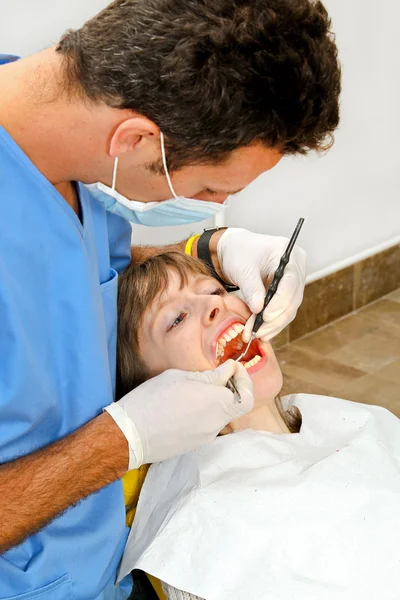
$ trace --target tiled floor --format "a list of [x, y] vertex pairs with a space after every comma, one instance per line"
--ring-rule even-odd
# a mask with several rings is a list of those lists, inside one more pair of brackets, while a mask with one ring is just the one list
[[284, 385], [282, 395], [295, 392], [315, 393], [329, 395], [365, 403], [384, 406], [400, 417], [400, 288], [385, 297], [319, 330], [281, 348], [276, 352], [284, 375]]

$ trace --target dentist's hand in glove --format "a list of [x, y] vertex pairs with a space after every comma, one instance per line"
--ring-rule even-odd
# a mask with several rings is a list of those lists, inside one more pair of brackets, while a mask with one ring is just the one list
[[[228, 228], [219, 239], [217, 247], [218, 260], [224, 279], [237, 285], [240, 289], [246, 302], [253, 313], [257, 314], [262, 310], [268, 284], [266, 280], [271, 280], [279, 264], [282, 255], [285, 251], [289, 241], [287, 238], [271, 236], [253, 233], [244, 229], [234, 228]], [[274, 296], [265, 310], [263, 315], [264, 323], [257, 332], [257, 337], [263, 341], [267, 341], [274, 337], [293, 320], [302, 301], [306, 275], [306, 256], [304, 251], [296, 245]], [[242, 336], [246, 343], [250, 337], [251, 330], [255, 319], [254, 315], [247, 323]]]
[[[171, 369], [139, 386], [120, 400], [105, 408], [125, 435], [129, 446], [129, 470], [137, 468], [143, 464], [156, 462], [185, 453], [212, 441], [229, 422], [250, 411], [254, 403], [252, 382], [243, 365], [230, 360], [213, 370], [202, 372], [190, 372]], [[232, 375], [241, 396], [241, 404], [225, 385]]]

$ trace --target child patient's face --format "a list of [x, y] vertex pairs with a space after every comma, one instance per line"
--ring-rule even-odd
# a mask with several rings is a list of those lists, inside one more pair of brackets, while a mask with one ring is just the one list
[[[219, 364], [230, 358], [236, 358], [245, 347], [241, 339], [241, 332], [250, 314], [248, 307], [242, 300], [226, 292], [215, 279], [201, 275], [189, 275], [187, 284], [181, 290], [180, 275], [172, 268], [167, 291], [156, 299], [145, 313], [139, 332], [139, 344], [142, 356], [152, 377], [172, 368], [190, 371], [202, 371], [215, 368]], [[270, 343], [261, 343], [256, 340], [242, 361], [253, 381], [256, 399], [274, 398], [280, 391], [282, 384], [282, 375]]]

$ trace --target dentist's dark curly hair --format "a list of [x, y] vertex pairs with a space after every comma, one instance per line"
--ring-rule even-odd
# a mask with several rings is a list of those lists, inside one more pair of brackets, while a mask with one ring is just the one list
[[287, 154], [304, 154], [311, 150], [327, 150], [332, 143], [334, 131], [339, 122], [339, 96], [341, 88], [341, 72], [330, 19], [322, 2], [315, 0], [116, 0], [78, 30], [66, 32], [56, 49], [64, 58], [66, 86], [68, 90], [97, 102], [102, 101], [112, 107], [131, 109], [144, 115], [157, 124], [166, 136], [169, 165], [173, 170], [189, 164], [216, 163], [225, 160], [232, 150], [258, 142]]

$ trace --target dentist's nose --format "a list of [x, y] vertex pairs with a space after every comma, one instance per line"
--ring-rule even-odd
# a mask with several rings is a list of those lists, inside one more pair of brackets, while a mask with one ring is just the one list
[[199, 193], [194, 196], [193, 195], [193, 199], [208, 201], [220, 204], [223, 204], [227, 198], [228, 198], [229, 194], [223, 193], [210, 193], [206, 191], [202, 192]]

